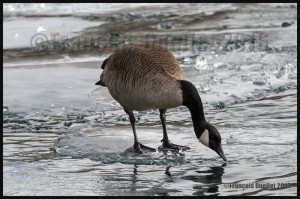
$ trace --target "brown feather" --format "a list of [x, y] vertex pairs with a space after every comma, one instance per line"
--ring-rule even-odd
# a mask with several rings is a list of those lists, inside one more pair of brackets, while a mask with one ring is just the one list
[[106, 67], [107, 62], [109, 59], [110, 58], [106, 58], [103, 62], [101, 66], [101, 70], [102, 68], [104, 71], [105, 65]]
[[180, 85], [178, 81], [183, 79], [182, 71], [176, 59], [168, 49], [159, 45], [148, 44], [146, 45], [134, 45], [126, 46], [116, 49], [114, 53], [108, 58], [104, 62], [102, 65], [104, 69], [102, 80], [106, 84], [111, 95], [122, 105], [128, 110], [144, 110], [152, 108], [169, 108], [181, 105], [182, 101], [182, 93]]

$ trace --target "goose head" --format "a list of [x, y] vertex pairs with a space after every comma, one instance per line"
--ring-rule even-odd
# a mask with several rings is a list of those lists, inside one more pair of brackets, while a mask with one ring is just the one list
[[204, 129], [204, 130], [201, 134], [197, 134], [200, 136], [198, 138], [201, 143], [206, 146], [213, 150], [225, 161], [227, 161], [227, 159], [224, 154], [221, 143], [221, 136], [217, 129], [212, 125], [207, 122], [206, 123]]

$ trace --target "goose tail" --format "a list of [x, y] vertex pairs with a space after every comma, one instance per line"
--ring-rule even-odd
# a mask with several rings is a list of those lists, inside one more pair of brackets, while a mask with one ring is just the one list
[[96, 82], [95, 85], [100, 85], [106, 87], [107, 86], [104, 81], [104, 77], [103, 79], [104, 76], [103, 71], [100, 76], [100, 81]]
[[[104, 77], [104, 72], [102, 72], [100, 76], [100, 81], [96, 82], [95, 85], [98, 85], [106, 87], [108, 86], [105, 84]], [[104, 70], [107, 63], [109, 59], [110, 58], [106, 58], [103, 62], [101, 66], [101, 70], [102, 68]]]

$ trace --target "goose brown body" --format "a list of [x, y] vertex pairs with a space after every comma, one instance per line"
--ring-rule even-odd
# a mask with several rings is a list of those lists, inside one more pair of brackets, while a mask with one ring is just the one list
[[148, 45], [132, 45], [119, 48], [105, 60], [102, 66], [104, 70], [101, 76], [101, 80], [107, 87], [112, 97], [122, 105], [124, 109], [129, 111], [136, 110], [140, 111], [150, 109], [164, 109], [173, 108], [182, 105], [182, 93], [181, 86], [178, 80], [182, 80], [183, 77], [181, 69], [176, 59], [168, 49], [159, 45], [150, 44]]

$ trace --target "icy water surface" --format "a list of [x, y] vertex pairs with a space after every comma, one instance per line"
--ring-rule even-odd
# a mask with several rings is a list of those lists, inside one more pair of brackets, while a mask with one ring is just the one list
[[[167, 195], [173, 196], [189, 195], [297, 195], [297, 4], [291, 4], [140, 4], [95, 4], [3, 4], [4, 47], [3, 66], [3, 194], [8, 195]], [[217, 127], [222, 136], [223, 149], [228, 161], [224, 162], [218, 155], [197, 141], [188, 109], [182, 106], [167, 111], [167, 128], [170, 140], [174, 143], [189, 146], [191, 151], [159, 152], [140, 154], [125, 154], [124, 150], [133, 144], [133, 136], [128, 117], [121, 107], [109, 94], [106, 88], [93, 85], [99, 80], [101, 62], [117, 47], [129, 43], [153, 42], [160, 43], [171, 49], [182, 67], [184, 78], [194, 83], [203, 101], [207, 120]], [[156, 148], [161, 145], [162, 131], [158, 110], [135, 112], [138, 137], [143, 144]], [[49, 44], [41, 49], [31, 45], [31, 37], [38, 32], [48, 36]], [[76, 49], [66, 46], [64, 42], [50, 40], [55, 32], [73, 39]], [[99, 36], [106, 41], [105, 46], [88, 42], [83, 44], [78, 38]]]

